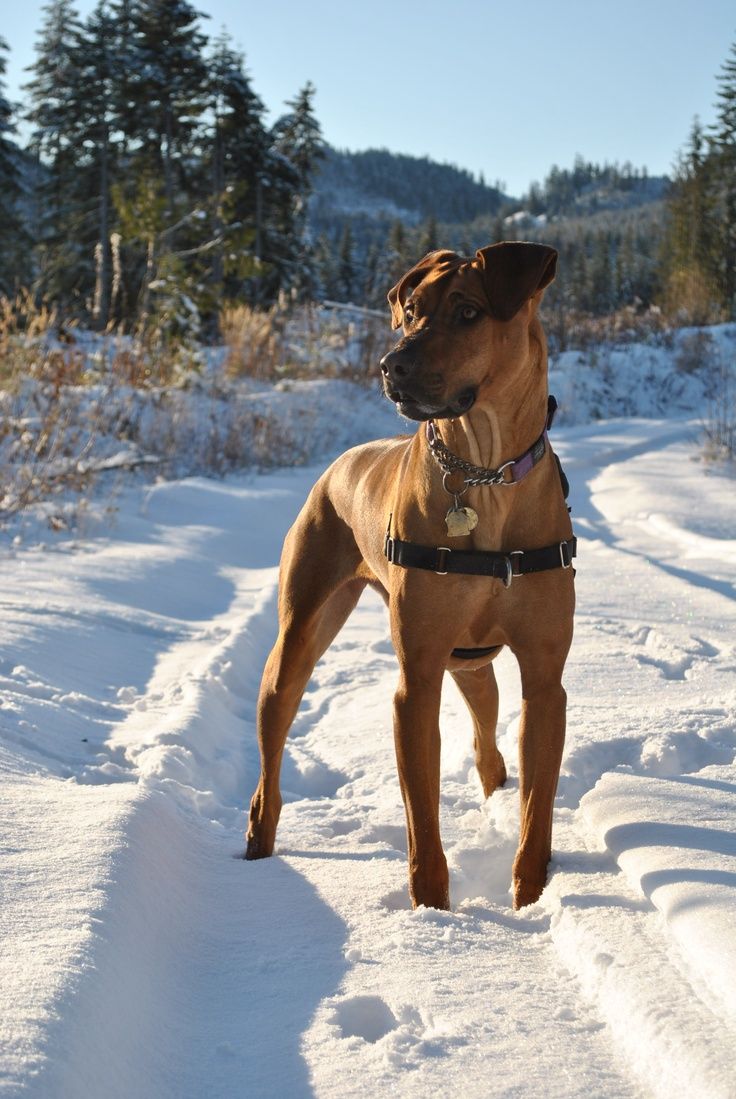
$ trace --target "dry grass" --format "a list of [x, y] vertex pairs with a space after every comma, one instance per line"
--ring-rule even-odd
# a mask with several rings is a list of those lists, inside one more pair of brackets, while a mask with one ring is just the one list
[[240, 305], [223, 310], [221, 325], [226, 347], [224, 367], [203, 372], [204, 349], [182, 338], [174, 339], [153, 322], [145, 332], [92, 334], [62, 323], [59, 312], [23, 293], [12, 301], [0, 299], [0, 521], [42, 501], [60, 501], [65, 493], [75, 494], [81, 510], [93, 483], [104, 473], [151, 463], [161, 472], [177, 475], [195, 472], [221, 473], [248, 465], [262, 467], [301, 462], [316, 442], [309, 421], [286, 423], [253, 405], [252, 388], [238, 384], [244, 378], [274, 381], [336, 377], [365, 381], [376, 377], [378, 360], [391, 341], [388, 325], [380, 318], [364, 317], [354, 310], [295, 307], [284, 300], [264, 312]]
[[568, 310], [547, 309], [543, 308], [542, 317], [552, 353], [558, 353], [569, 349], [584, 350], [602, 343], [614, 344], [646, 342], [652, 339], [666, 339], [671, 328], [662, 312], [657, 306], [644, 310], [628, 307], [606, 316], [600, 317]]
[[282, 311], [277, 304], [263, 312], [245, 304], [232, 304], [221, 309], [219, 320], [220, 333], [227, 350], [225, 369], [230, 376], [266, 379], [277, 376], [284, 370], [283, 349], [283, 333], [284, 319]]
[[336, 306], [328, 310], [310, 305], [292, 307], [282, 299], [265, 312], [240, 303], [224, 307], [220, 315], [220, 333], [227, 349], [226, 370], [229, 376], [274, 381], [285, 378], [339, 377], [364, 382], [376, 377], [380, 358], [392, 344], [388, 320], [350, 306]]

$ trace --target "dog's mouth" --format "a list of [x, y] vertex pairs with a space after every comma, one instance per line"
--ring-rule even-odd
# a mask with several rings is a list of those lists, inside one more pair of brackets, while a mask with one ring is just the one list
[[473, 387], [468, 387], [462, 390], [448, 406], [433, 406], [414, 395], [392, 386], [385, 386], [386, 396], [395, 404], [400, 415], [411, 420], [422, 422], [432, 419], [453, 419], [462, 416], [472, 408], [477, 398], [477, 390]]

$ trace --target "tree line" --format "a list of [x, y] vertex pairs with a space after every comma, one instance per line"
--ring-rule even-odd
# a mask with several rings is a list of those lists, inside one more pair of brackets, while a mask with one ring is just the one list
[[[84, 21], [69, 0], [52, 0], [46, 6], [21, 110], [3, 95], [6, 45], [0, 39], [0, 292], [10, 296], [22, 285], [59, 306], [63, 314], [97, 328], [157, 326], [171, 334], [211, 335], [221, 303], [235, 300], [265, 307], [284, 294], [292, 301], [331, 298], [383, 308], [387, 289], [401, 272], [434, 247], [451, 247], [468, 254], [489, 241], [527, 237], [549, 242], [561, 251], [560, 277], [548, 299], [556, 310], [602, 317], [622, 308], [661, 305], [676, 319], [700, 322], [736, 317], [736, 44], [718, 76], [717, 123], [706, 132], [697, 121], [670, 181], [649, 178], [645, 169], [576, 160], [571, 170], [555, 166], [517, 202], [464, 171], [379, 150], [344, 154], [325, 147], [314, 106], [314, 85], [300, 89], [274, 124], [266, 126], [264, 105], [254, 90], [242, 56], [225, 33], [209, 39], [202, 30], [202, 15], [186, 0], [101, 0]], [[30, 127], [30, 140], [22, 150], [16, 140], [19, 117]]]

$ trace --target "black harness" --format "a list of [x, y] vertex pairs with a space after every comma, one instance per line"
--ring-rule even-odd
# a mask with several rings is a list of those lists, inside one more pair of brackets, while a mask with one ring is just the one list
[[[577, 540], [574, 536], [567, 540], [540, 548], [528, 550], [514, 550], [507, 553], [481, 550], [456, 550], [446, 546], [427, 546], [394, 538], [391, 533], [392, 516], [389, 517], [384, 544], [384, 553], [389, 563], [405, 568], [417, 568], [433, 572], [441, 576], [452, 574], [483, 576], [500, 579], [506, 588], [510, 587], [515, 577], [559, 568], [570, 569], [577, 554]], [[489, 655], [501, 646], [484, 648], [454, 649], [452, 655], [466, 659], [471, 659]], [[544, 455], [547, 446], [537, 446], [541, 442], [546, 443], [546, 432], [550, 428], [557, 402], [551, 397], [549, 401], [548, 418], [544, 433], [527, 455], [531, 455], [535, 448], [541, 452], [537, 461]], [[558, 457], [554, 454], [565, 500], [569, 493], [569, 485]], [[536, 461], [530, 461], [523, 474], [530, 472]]]
[[573, 537], [565, 541], [534, 550], [516, 550], [505, 553], [494, 551], [477, 551], [455, 550], [445, 546], [432, 547], [401, 540], [390, 535], [390, 520], [384, 543], [384, 554], [390, 563], [406, 568], [418, 568], [434, 572], [438, 575], [457, 574], [494, 577], [503, 581], [505, 587], [509, 588], [514, 577], [558, 568], [569, 569], [577, 552], [577, 539]]

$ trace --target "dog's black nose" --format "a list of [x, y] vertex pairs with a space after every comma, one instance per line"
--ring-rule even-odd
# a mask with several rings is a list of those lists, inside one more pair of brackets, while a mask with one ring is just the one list
[[412, 370], [412, 366], [402, 354], [401, 352], [394, 349], [386, 354], [380, 361], [381, 370], [384, 376], [391, 380], [406, 379], [410, 374]]

